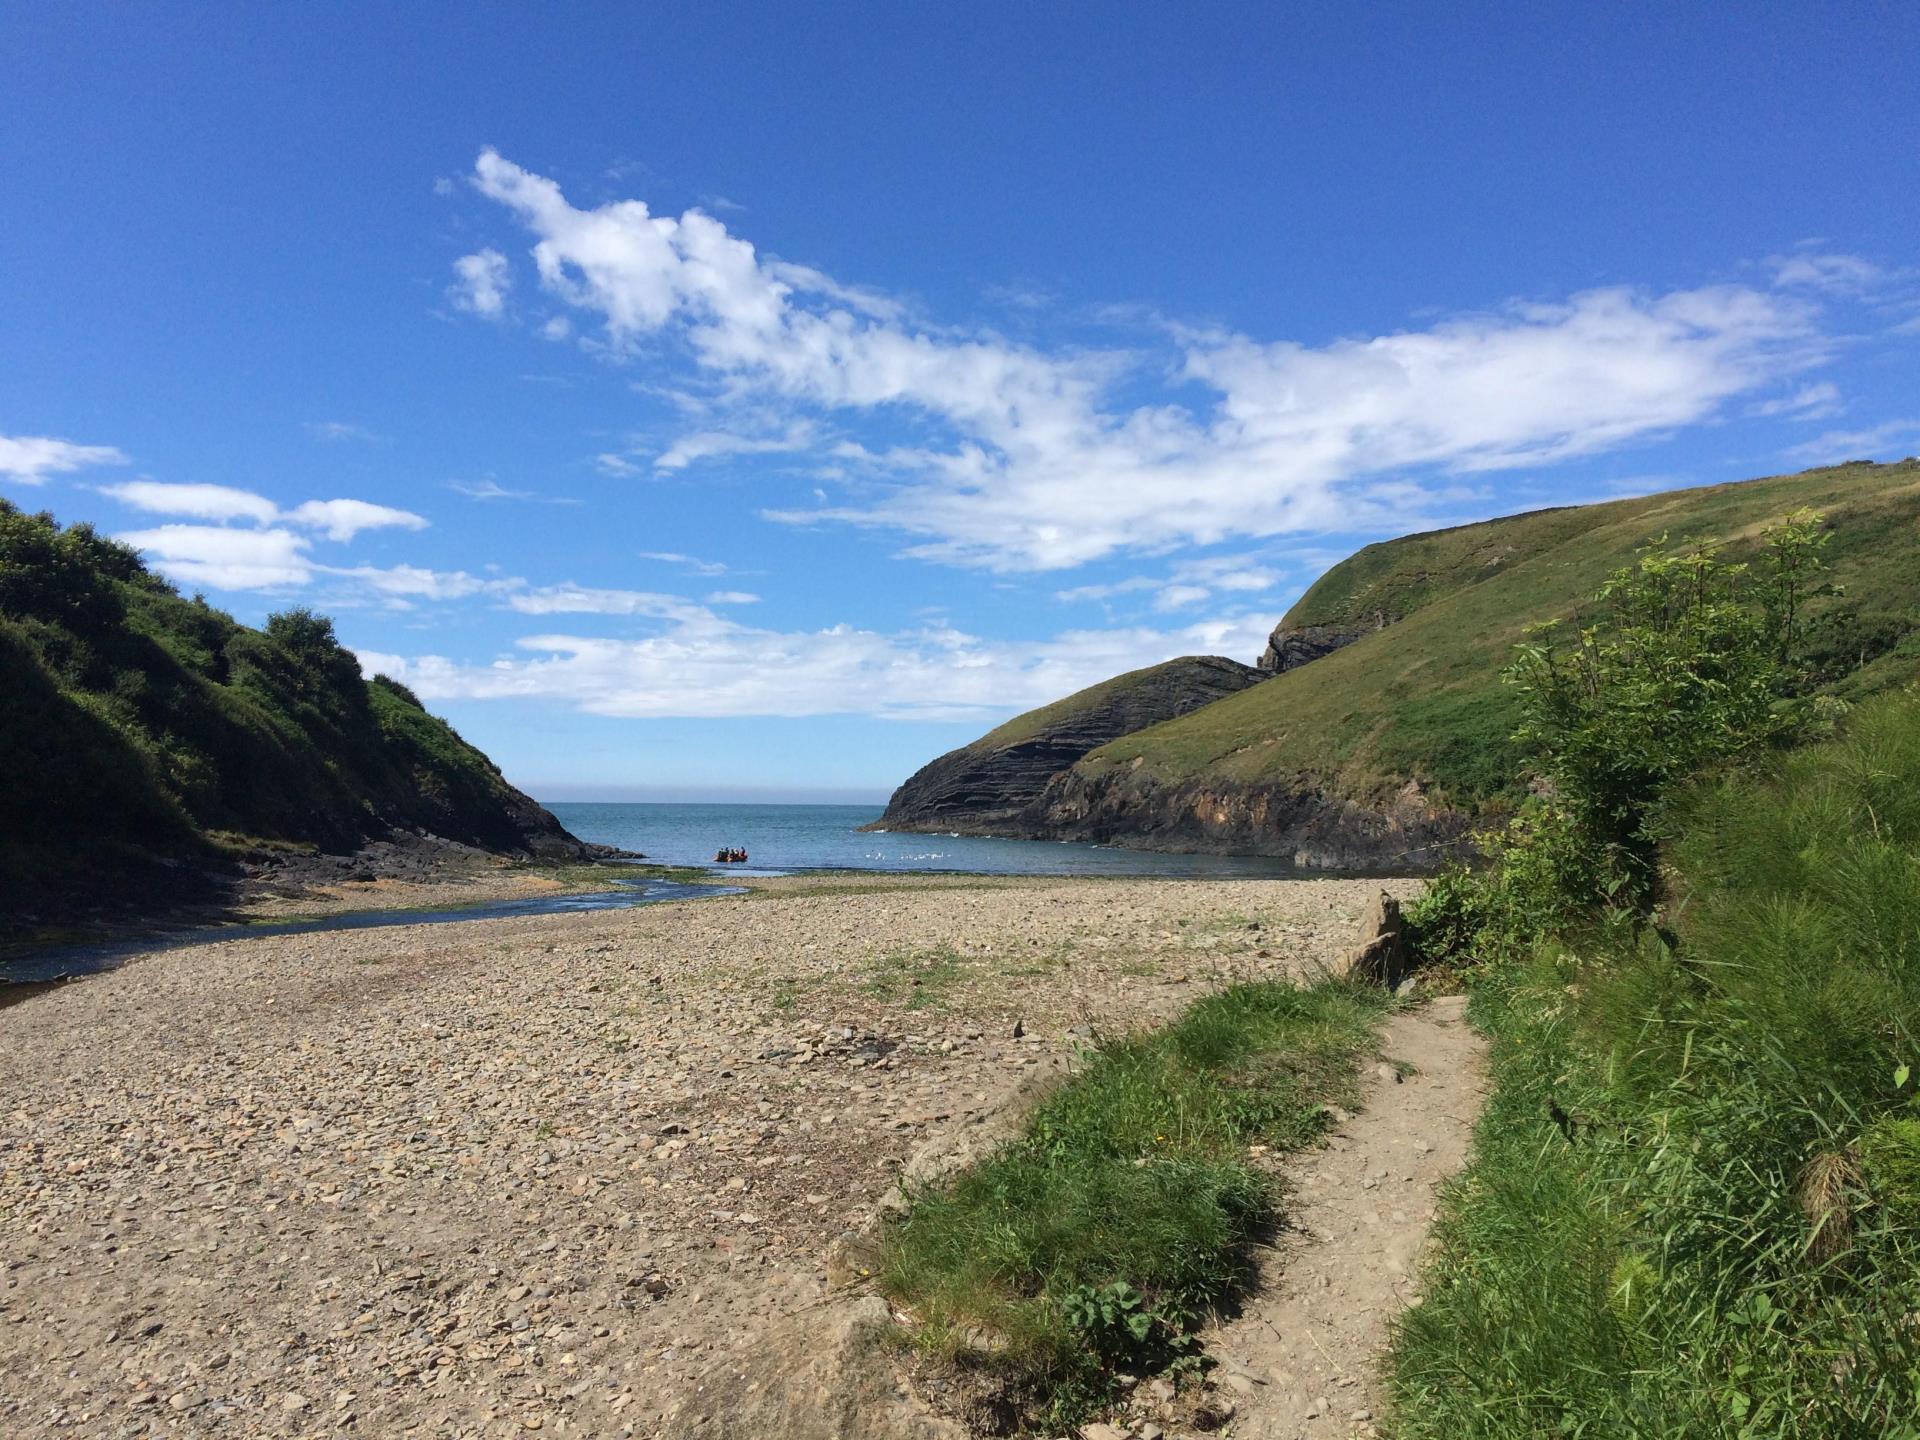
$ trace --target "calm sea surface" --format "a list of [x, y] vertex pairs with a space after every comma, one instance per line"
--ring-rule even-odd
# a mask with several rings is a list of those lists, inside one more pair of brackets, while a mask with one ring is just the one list
[[[1295, 872], [1281, 859], [1139, 852], [1080, 844], [858, 831], [881, 814], [879, 806], [561, 802], [549, 807], [578, 838], [642, 852], [653, 862], [710, 869], [717, 875], [788, 873], [799, 871], [957, 871], [1017, 875], [1132, 875], [1214, 877], [1284, 876]], [[736, 892], [705, 885], [684, 885], [649, 877], [614, 878], [596, 892], [487, 902], [439, 911], [373, 910], [265, 925], [196, 929], [143, 939], [56, 947], [0, 959], [0, 1005], [28, 996], [40, 983], [114, 967], [133, 955], [212, 940], [475, 920], [625, 907]], [[746, 865], [715, 865], [711, 857], [722, 847], [747, 849], [752, 860]]]
[[[1295, 873], [1286, 861], [1274, 858], [1162, 854], [1080, 844], [920, 834], [860, 832], [859, 827], [880, 818], [881, 806], [560, 802], [548, 806], [578, 838], [642, 852], [652, 861], [738, 874], [822, 870], [899, 871], [943, 870], [1003, 874], [1077, 875], [1271, 876]], [[713, 865], [713, 854], [722, 847], [746, 849], [751, 859], [748, 865]]]

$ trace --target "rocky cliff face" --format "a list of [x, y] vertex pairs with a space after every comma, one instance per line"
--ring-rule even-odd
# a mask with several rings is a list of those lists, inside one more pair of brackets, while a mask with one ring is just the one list
[[1222, 656], [1186, 657], [1118, 678], [1008, 724], [970, 745], [941, 756], [918, 771], [895, 792], [877, 828], [1023, 836], [1037, 833], [1029, 811], [1054, 777], [1101, 744], [1193, 710], [1266, 679], [1265, 673]]
[[1382, 615], [1376, 622], [1339, 625], [1309, 625], [1290, 627], [1283, 621], [1272, 633], [1267, 646], [1257, 661], [1257, 669], [1270, 674], [1283, 673], [1325, 656], [1384, 626], [1388, 621]]
[[1240, 783], [1202, 779], [1163, 784], [1135, 765], [1094, 772], [1075, 770], [1057, 776], [1029, 812], [1030, 834], [1149, 850], [1277, 856], [1305, 868], [1399, 872], [1431, 870], [1460, 848], [1467, 830], [1467, 816], [1430, 803], [1418, 785], [1410, 782], [1387, 802], [1365, 805], [1332, 794], [1308, 776], [1289, 782]]

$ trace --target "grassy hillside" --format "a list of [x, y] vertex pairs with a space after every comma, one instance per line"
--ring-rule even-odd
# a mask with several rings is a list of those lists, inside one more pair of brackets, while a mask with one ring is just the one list
[[9, 776], [0, 791], [0, 892], [26, 892], [81, 865], [90, 874], [144, 858], [196, 853], [213, 837], [344, 847], [402, 825], [489, 849], [520, 850], [548, 841], [570, 843], [556, 821], [505, 782], [490, 762], [396, 683], [362, 680], [356, 659], [335, 641], [330, 621], [299, 609], [274, 616], [264, 631], [252, 630], [147, 571], [135, 553], [81, 525], [65, 527], [0, 501], [0, 744]]
[[1387, 613], [1399, 621], [1299, 670], [1101, 747], [1075, 766], [1084, 776], [1134, 764], [1167, 782], [1204, 778], [1227, 787], [1309, 777], [1348, 799], [1372, 800], [1417, 777], [1442, 801], [1471, 805], [1517, 784], [1513, 698], [1497, 677], [1529, 623], [1567, 615], [1639, 546], [1660, 535], [1725, 539], [1737, 549], [1753, 542], [1761, 528], [1800, 506], [1822, 510], [1835, 531], [1828, 555], [1846, 598], [1823, 603], [1814, 639], [1826, 682], [1844, 694], [1863, 694], [1920, 675], [1920, 463], [1894, 465], [1861, 464], [1518, 516], [1369, 546], [1327, 573], [1286, 616], [1285, 625], [1335, 623]]
[[1012, 718], [963, 748], [975, 752], [989, 752], [1009, 748], [1029, 740], [1049, 729], [1106, 706], [1130, 692], [1149, 688], [1159, 679], [1176, 677], [1191, 664], [1192, 657], [1182, 657], [1159, 664], [1124, 673]]

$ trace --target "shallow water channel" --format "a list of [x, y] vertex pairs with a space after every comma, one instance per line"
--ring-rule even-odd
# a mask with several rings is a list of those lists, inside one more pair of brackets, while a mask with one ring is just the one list
[[146, 936], [50, 947], [0, 959], [0, 1007], [23, 998], [50, 984], [72, 977], [114, 969], [132, 957], [199, 944], [282, 935], [493, 919], [624, 908], [653, 903], [741, 893], [739, 886], [686, 884], [651, 878], [609, 881], [605, 890], [482, 902], [443, 909], [378, 909], [283, 921], [203, 926]]

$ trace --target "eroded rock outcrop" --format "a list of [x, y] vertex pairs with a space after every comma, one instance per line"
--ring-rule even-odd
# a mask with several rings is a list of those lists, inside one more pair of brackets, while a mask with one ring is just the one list
[[1389, 621], [1384, 614], [1368, 622], [1334, 625], [1316, 624], [1290, 627], [1284, 621], [1273, 630], [1266, 647], [1256, 663], [1259, 670], [1271, 674], [1284, 673], [1323, 657], [1385, 626]]
[[1236, 783], [1215, 777], [1167, 781], [1136, 765], [1089, 770], [1084, 767], [1060, 774], [1030, 812], [1032, 834], [1151, 850], [1277, 856], [1305, 868], [1399, 873], [1433, 869], [1460, 848], [1468, 827], [1468, 816], [1432, 802], [1418, 783], [1408, 782], [1396, 793], [1368, 804], [1339, 796], [1308, 775], [1289, 780]]
[[1029, 813], [1053, 779], [1095, 748], [1141, 729], [1177, 717], [1267, 679], [1263, 671], [1221, 656], [1192, 656], [1132, 672], [1010, 721], [977, 741], [931, 761], [898, 788], [875, 829], [951, 831], [1019, 836], [1034, 833], [1035, 820]]

